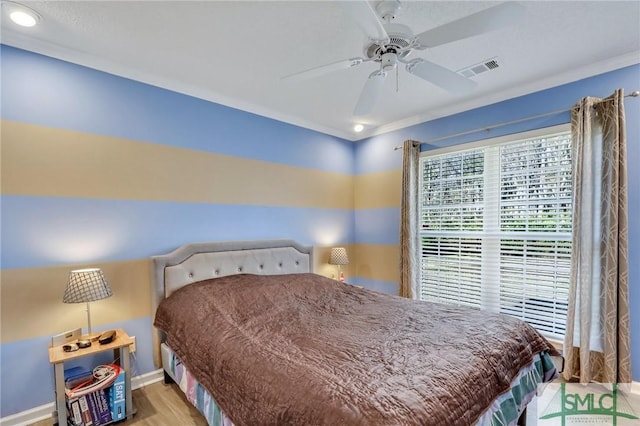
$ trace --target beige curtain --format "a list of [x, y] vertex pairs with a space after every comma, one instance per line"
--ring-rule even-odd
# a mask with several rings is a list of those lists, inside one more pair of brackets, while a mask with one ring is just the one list
[[420, 143], [412, 140], [406, 140], [403, 146], [403, 160], [401, 214], [400, 239], [400, 272], [399, 295], [408, 298], [419, 298], [418, 284], [419, 274], [419, 240], [418, 229], [419, 223], [418, 212], [419, 208], [418, 200]]
[[564, 376], [567, 380], [578, 375], [581, 384], [593, 381], [604, 383], [631, 383], [628, 286], [628, 252], [626, 146], [623, 90], [619, 89], [610, 97], [604, 100], [586, 97], [572, 108], [573, 168], [573, 244], [572, 265], [566, 335], [564, 345], [565, 367]]

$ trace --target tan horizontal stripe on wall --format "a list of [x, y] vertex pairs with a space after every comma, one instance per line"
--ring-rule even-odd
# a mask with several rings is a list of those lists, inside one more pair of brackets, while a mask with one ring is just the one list
[[399, 245], [369, 244], [356, 244], [353, 246], [355, 255], [355, 274], [359, 277], [391, 282], [397, 283], [399, 278]]
[[349, 175], [315, 170], [188, 149], [3, 120], [2, 125], [2, 156], [1, 169], [3, 194], [91, 198], [192, 202], [295, 207], [353, 209], [353, 177]]
[[69, 265], [49, 267], [2, 270], [0, 278], [0, 293], [1, 343], [5, 343], [55, 334], [79, 327], [86, 331], [87, 325], [86, 303], [66, 304], [61, 301], [67, 284], [69, 272], [74, 269], [93, 267], [101, 268], [113, 292], [112, 297], [91, 303], [91, 312], [92, 326], [124, 321], [151, 315], [151, 296], [150, 259], [142, 259], [84, 265]]
[[400, 207], [401, 203], [401, 193], [402, 169], [396, 169], [387, 171], [354, 176], [354, 203], [355, 209], [365, 209], [395, 207]]

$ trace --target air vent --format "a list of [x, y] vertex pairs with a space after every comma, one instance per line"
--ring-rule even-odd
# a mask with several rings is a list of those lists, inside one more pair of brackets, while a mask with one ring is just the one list
[[461, 75], [468, 78], [474, 77], [479, 74], [499, 68], [500, 64], [498, 58], [494, 57], [486, 60], [481, 63], [466, 67], [456, 72]]

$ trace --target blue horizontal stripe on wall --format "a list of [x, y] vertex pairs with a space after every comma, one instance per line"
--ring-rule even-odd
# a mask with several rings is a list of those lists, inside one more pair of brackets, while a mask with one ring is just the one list
[[339, 173], [352, 174], [354, 144], [346, 140], [200, 99], [8, 46], [0, 45], [2, 60], [2, 118], [22, 122], [180, 147]]
[[359, 244], [399, 244], [400, 220], [400, 208], [377, 208], [373, 209], [359, 209], [355, 211], [355, 240]]
[[62, 264], [137, 259], [168, 252], [185, 243], [191, 242], [254, 239], [292, 239], [306, 245], [323, 245], [353, 242], [353, 210], [230, 205], [92, 199], [18, 196], [3, 195], [1, 199], [2, 217], [2, 269], [38, 267]]
[[[0, 345], [0, 389], [2, 389], [2, 397], [0, 403], [0, 417], [3, 417], [55, 401], [53, 366], [49, 363], [48, 348], [51, 343], [51, 336], [45, 336], [38, 338], [14, 342]], [[131, 336], [136, 336], [136, 353], [131, 360], [132, 378], [155, 370], [152, 359], [151, 320], [148, 316], [133, 320], [96, 327], [94, 331], [103, 331], [116, 328], [122, 328]], [[112, 352], [106, 352], [98, 356], [87, 357], [71, 362], [65, 363], [65, 369], [80, 366], [90, 369], [98, 365], [114, 362]], [[86, 325], [79, 321], [79, 326]]]
[[[634, 65], [617, 70], [541, 91], [412, 126], [361, 141], [356, 148], [355, 174], [373, 173], [401, 167], [402, 155], [400, 151], [392, 151], [395, 146], [401, 146], [404, 140], [410, 139], [425, 142], [429, 140], [506, 122], [564, 109], [568, 111], [545, 117], [534, 119], [494, 129], [489, 132], [481, 131], [424, 145], [423, 150], [448, 146], [511, 134], [570, 122], [569, 109], [583, 97], [588, 96], [605, 97], [610, 95], [616, 88], [624, 87], [626, 94], [639, 89], [640, 65]], [[628, 118], [636, 116], [627, 113]], [[634, 127], [630, 132], [637, 132]]]
[[51, 343], [51, 337], [47, 336], [0, 345], [0, 386], [2, 393], [0, 400], [1, 418], [9, 415], [47, 403], [52, 402], [55, 398], [52, 366], [49, 362], [48, 347]]

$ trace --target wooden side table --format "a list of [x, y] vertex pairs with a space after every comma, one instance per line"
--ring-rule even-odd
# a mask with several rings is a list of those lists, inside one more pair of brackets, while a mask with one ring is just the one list
[[131, 418], [135, 412], [132, 402], [129, 348], [133, 341], [123, 329], [116, 329], [116, 336], [114, 340], [107, 344], [100, 344], [95, 340], [90, 347], [71, 352], [64, 352], [61, 346], [49, 347], [49, 362], [54, 365], [54, 374], [56, 393], [56, 407], [59, 426], [67, 426], [67, 417], [64, 374], [64, 363], [71, 360], [100, 353], [105, 351], [112, 350], [114, 354], [114, 358], [125, 372], [125, 387], [126, 409], [127, 420]]

